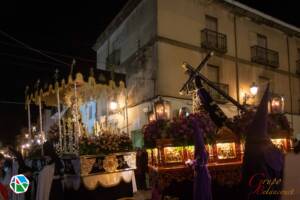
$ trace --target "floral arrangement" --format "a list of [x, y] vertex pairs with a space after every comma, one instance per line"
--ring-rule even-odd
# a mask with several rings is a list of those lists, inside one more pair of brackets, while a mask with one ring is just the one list
[[[175, 118], [172, 120], [166, 120], [162, 119], [151, 122], [143, 127], [144, 139], [145, 145], [148, 147], [156, 147], [156, 139], [172, 139], [174, 145], [192, 145], [194, 138], [194, 123], [197, 122], [199, 127], [203, 130], [204, 134], [204, 138], [206, 143], [211, 144], [215, 142], [217, 128], [207, 113], [203, 112], [191, 114], [187, 117], [183, 117]], [[229, 119], [226, 121], [225, 126], [232, 130], [241, 140], [245, 139], [245, 135], [248, 128], [253, 119], [255, 112], [253, 111], [248, 111]], [[288, 121], [287, 117], [282, 113], [278, 113], [274, 114], [268, 114], [268, 133], [272, 135], [277, 133], [283, 130], [288, 132], [290, 134], [292, 130]]]
[[216, 127], [210, 118], [206, 113], [194, 113], [196, 114], [191, 114], [187, 117], [181, 117], [172, 119], [174, 120], [169, 120], [161, 119], [153, 121], [143, 127], [144, 139], [145, 145], [148, 147], [155, 147], [157, 139], [172, 139], [174, 144], [181, 145], [189, 145], [193, 143], [194, 137], [194, 132], [195, 122], [203, 131], [206, 142], [211, 143], [213, 138], [215, 137], [215, 133]]
[[130, 151], [132, 148], [132, 144], [131, 140], [128, 135], [124, 132], [121, 132], [117, 134], [113, 134], [110, 132], [106, 131], [97, 136], [87, 137], [89, 136], [84, 136], [80, 138], [79, 147], [80, 151], [80, 155], [87, 155], [106, 154], [119, 152]]

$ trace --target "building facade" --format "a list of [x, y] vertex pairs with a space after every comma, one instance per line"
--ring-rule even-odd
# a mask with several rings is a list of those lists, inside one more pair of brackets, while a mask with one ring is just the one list
[[[152, 109], [154, 101], [160, 96], [171, 104], [171, 117], [175, 115], [181, 107], [187, 107], [191, 109], [192, 104], [191, 97], [186, 95], [180, 96], [179, 91], [187, 77], [181, 67], [183, 60], [196, 67], [210, 50], [214, 51], [215, 55], [201, 71], [206, 77], [218, 85], [231, 96], [241, 103], [245, 102], [245, 97], [249, 92], [250, 86], [254, 81], [258, 86], [260, 92], [255, 97], [247, 99], [248, 104], [257, 104], [267, 82], [270, 83], [272, 93], [284, 97], [285, 111], [293, 128], [296, 137], [300, 137], [300, 53], [300, 29], [232, 0], [130, 0], [102, 34], [98, 38], [94, 48], [97, 53], [97, 68], [112, 70], [117, 72], [126, 73], [126, 80], [128, 91], [128, 105], [129, 129], [135, 132], [148, 122], [147, 112]], [[237, 112], [236, 108], [212, 90], [212, 95], [229, 117], [234, 116]]]

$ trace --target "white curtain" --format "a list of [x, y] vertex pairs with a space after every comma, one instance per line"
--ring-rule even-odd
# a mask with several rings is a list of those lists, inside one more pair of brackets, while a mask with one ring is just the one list
[[46, 165], [39, 174], [38, 179], [37, 192], [36, 196], [36, 200], [49, 200], [50, 192], [54, 174], [55, 164], [50, 164], [52, 165]]

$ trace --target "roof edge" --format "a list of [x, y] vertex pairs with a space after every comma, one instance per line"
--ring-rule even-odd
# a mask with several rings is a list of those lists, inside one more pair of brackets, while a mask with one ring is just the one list
[[297, 26], [292, 25], [274, 17], [264, 13], [254, 8], [248, 6], [235, 0], [221, 0], [226, 3], [244, 10], [254, 14], [265, 19], [270, 21], [282, 27], [283, 28], [289, 29], [290, 31], [298, 33], [296, 34], [299, 38], [300, 36], [300, 28], [296, 27]]
[[109, 36], [113, 31], [117, 29], [117, 27], [123, 23], [132, 12], [139, 4], [143, 0], [129, 0], [121, 10], [114, 18], [100, 35], [96, 40], [95, 44], [91, 47], [94, 51], [98, 51], [97, 50]]

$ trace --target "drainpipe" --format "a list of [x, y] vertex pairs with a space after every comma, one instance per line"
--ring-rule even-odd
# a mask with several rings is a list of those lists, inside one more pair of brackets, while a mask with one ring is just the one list
[[236, 18], [236, 14], [234, 14], [234, 34], [235, 50], [235, 64], [236, 74], [235, 72], [236, 78], [236, 89], [237, 101], [240, 102], [240, 97], [239, 93], [240, 95], [239, 86], [239, 74], [238, 59], [237, 38], [237, 31]]
[[291, 127], [293, 128], [293, 102], [292, 87], [291, 72], [290, 57], [290, 48], [288, 34], [286, 37], [287, 46], [287, 50], [288, 64], [288, 68], [289, 76], [288, 74], [289, 82], [289, 88], [290, 98], [290, 102], [291, 118]]

